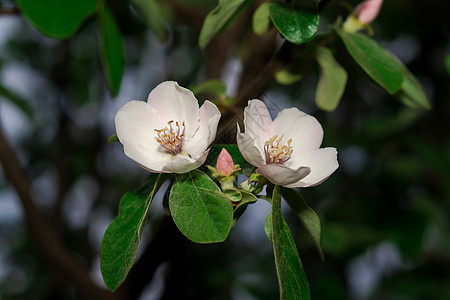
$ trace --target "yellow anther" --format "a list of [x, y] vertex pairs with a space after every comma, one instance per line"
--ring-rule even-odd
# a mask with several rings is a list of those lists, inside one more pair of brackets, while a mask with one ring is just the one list
[[[266, 158], [266, 164], [282, 164], [288, 160], [289, 160], [293, 151], [293, 147], [289, 145], [292, 143], [292, 139], [289, 139], [286, 146], [281, 143], [284, 137], [284, 133], [279, 137], [276, 135], [270, 138], [264, 143], [264, 147]], [[274, 140], [277, 143], [274, 146]]]

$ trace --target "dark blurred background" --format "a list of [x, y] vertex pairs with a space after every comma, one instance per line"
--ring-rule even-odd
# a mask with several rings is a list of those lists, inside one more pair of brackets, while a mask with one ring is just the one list
[[[164, 80], [172, 79], [187, 87], [210, 78], [219, 78], [227, 83], [229, 96], [238, 95], [254, 67], [259, 72], [282, 39], [272, 30], [272, 38], [254, 36], [251, 32], [251, 14], [247, 12], [228, 30], [222, 33], [203, 51], [196, 44], [205, 15], [217, 5], [215, 0], [164, 0], [163, 24], [168, 34], [162, 41], [130, 1], [108, 1], [125, 43], [125, 69], [119, 93], [112, 98], [105, 83], [98, 50], [95, 17], [88, 18], [73, 36], [62, 41], [42, 36], [25, 20], [14, 1], [0, 1], [0, 122], [3, 144], [13, 150], [31, 183], [31, 204], [19, 197], [18, 189], [5, 176], [5, 165], [0, 171], [0, 299], [108, 299], [100, 272], [99, 254], [104, 230], [116, 215], [121, 196], [144, 183], [147, 173], [124, 155], [120, 143], [108, 144], [106, 139], [114, 133], [114, 115], [120, 107], [132, 99], [145, 99], [151, 89]], [[450, 299], [450, 77], [444, 63], [445, 56], [450, 53], [450, 5], [448, 1], [397, 0], [384, 2], [380, 15], [373, 24], [375, 39], [399, 57], [424, 86], [432, 105], [430, 112], [407, 108], [368, 79], [339, 43], [335, 44], [335, 57], [349, 72], [349, 80], [343, 97], [335, 112], [323, 112], [313, 102], [320, 69], [313, 59], [302, 61], [302, 81], [292, 85], [282, 85], [273, 80], [265, 84], [261, 96], [269, 105], [274, 118], [278, 110], [294, 105], [318, 118], [325, 130], [324, 145], [338, 148], [340, 167], [323, 185], [300, 190], [322, 220], [322, 245], [326, 260], [322, 262], [311, 240], [294, 214], [284, 205], [285, 216], [296, 240], [310, 286], [312, 299]], [[161, 191], [151, 207], [149, 225], [145, 229], [136, 267], [119, 292], [126, 299], [277, 299], [278, 287], [271, 245], [264, 232], [264, 220], [271, 206], [261, 200], [249, 207], [223, 244], [198, 245], [186, 240], [164, 214]], [[321, 14], [321, 33], [340, 16], [349, 13], [341, 1], [330, 1]]]

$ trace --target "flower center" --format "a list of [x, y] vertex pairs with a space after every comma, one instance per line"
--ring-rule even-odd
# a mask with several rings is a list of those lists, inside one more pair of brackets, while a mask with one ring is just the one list
[[175, 122], [175, 127], [172, 126], [173, 120], [166, 123], [170, 126], [169, 127], [165, 127], [161, 129], [155, 129], [158, 135], [157, 141], [160, 145], [172, 155], [174, 156], [182, 152], [182, 144], [184, 139], [185, 127], [185, 122], [183, 121], [180, 126], [179, 122]]
[[[282, 164], [290, 159], [291, 155], [293, 151], [293, 147], [289, 145], [292, 143], [292, 139], [287, 140], [287, 145], [283, 145], [281, 142], [284, 136], [284, 134], [278, 138], [278, 134], [274, 136], [265, 142], [264, 148], [266, 159], [266, 164]], [[276, 145], [273, 143], [276, 142]]]

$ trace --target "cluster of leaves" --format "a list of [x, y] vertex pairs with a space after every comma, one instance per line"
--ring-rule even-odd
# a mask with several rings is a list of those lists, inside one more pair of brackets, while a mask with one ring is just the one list
[[[106, 284], [113, 291], [118, 288], [125, 279], [131, 268], [138, 252], [141, 236], [153, 197], [166, 179], [171, 181], [170, 187], [166, 191], [165, 211], [171, 215], [179, 230], [192, 241], [198, 243], [212, 243], [223, 242], [228, 236], [231, 228], [242, 215], [248, 205], [256, 202], [258, 197], [265, 199], [272, 203], [272, 210], [265, 221], [265, 231], [273, 245], [275, 260], [279, 281], [281, 298], [294, 298], [298, 296], [302, 299], [309, 299], [309, 290], [307, 281], [292, 234], [281, 213], [281, 194], [285, 197], [307, 229], [321, 254], [320, 241], [320, 221], [317, 215], [306, 203], [300, 194], [296, 191], [269, 184], [266, 195], [260, 195], [263, 186], [267, 184], [267, 180], [256, 174], [251, 174], [249, 178], [242, 183], [240, 189], [234, 189], [234, 194], [222, 189], [208, 175], [200, 170], [194, 170], [188, 173], [172, 176], [165, 174], [151, 174], [145, 184], [138, 190], [125, 194], [121, 201], [118, 215], [108, 228], [103, 239], [101, 258], [101, 269]], [[217, 145], [212, 148], [209, 161], [217, 161], [217, 155], [224, 147], [231, 153], [234, 162], [238, 162], [242, 169], [240, 173], [248, 173], [252, 166], [245, 162], [236, 145]]]

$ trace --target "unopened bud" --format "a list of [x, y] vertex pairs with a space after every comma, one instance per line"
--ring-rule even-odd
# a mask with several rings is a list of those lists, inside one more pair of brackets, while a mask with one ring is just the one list
[[227, 151], [224, 147], [218, 157], [216, 166], [217, 172], [217, 173], [222, 175], [229, 176], [235, 171], [235, 166], [231, 156]]
[[378, 15], [382, 4], [384, 0], [367, 0], [357, 5], [354, 11], [354, 14], [358, 17], [358, 21], [362, 23], [363, 24], [367, 24], [373, 22]]
[[375, 20], [378, 15], [380, 11], [383, 0], [366, 0], [357, 5], [352, 14], [350, 14], [345, 22], [344, 21], [343, 28], [348, 32], [356, 32], [365, 28], [369, 30], [369, 34], [371, 34], [371, 28], [369, 24]]

